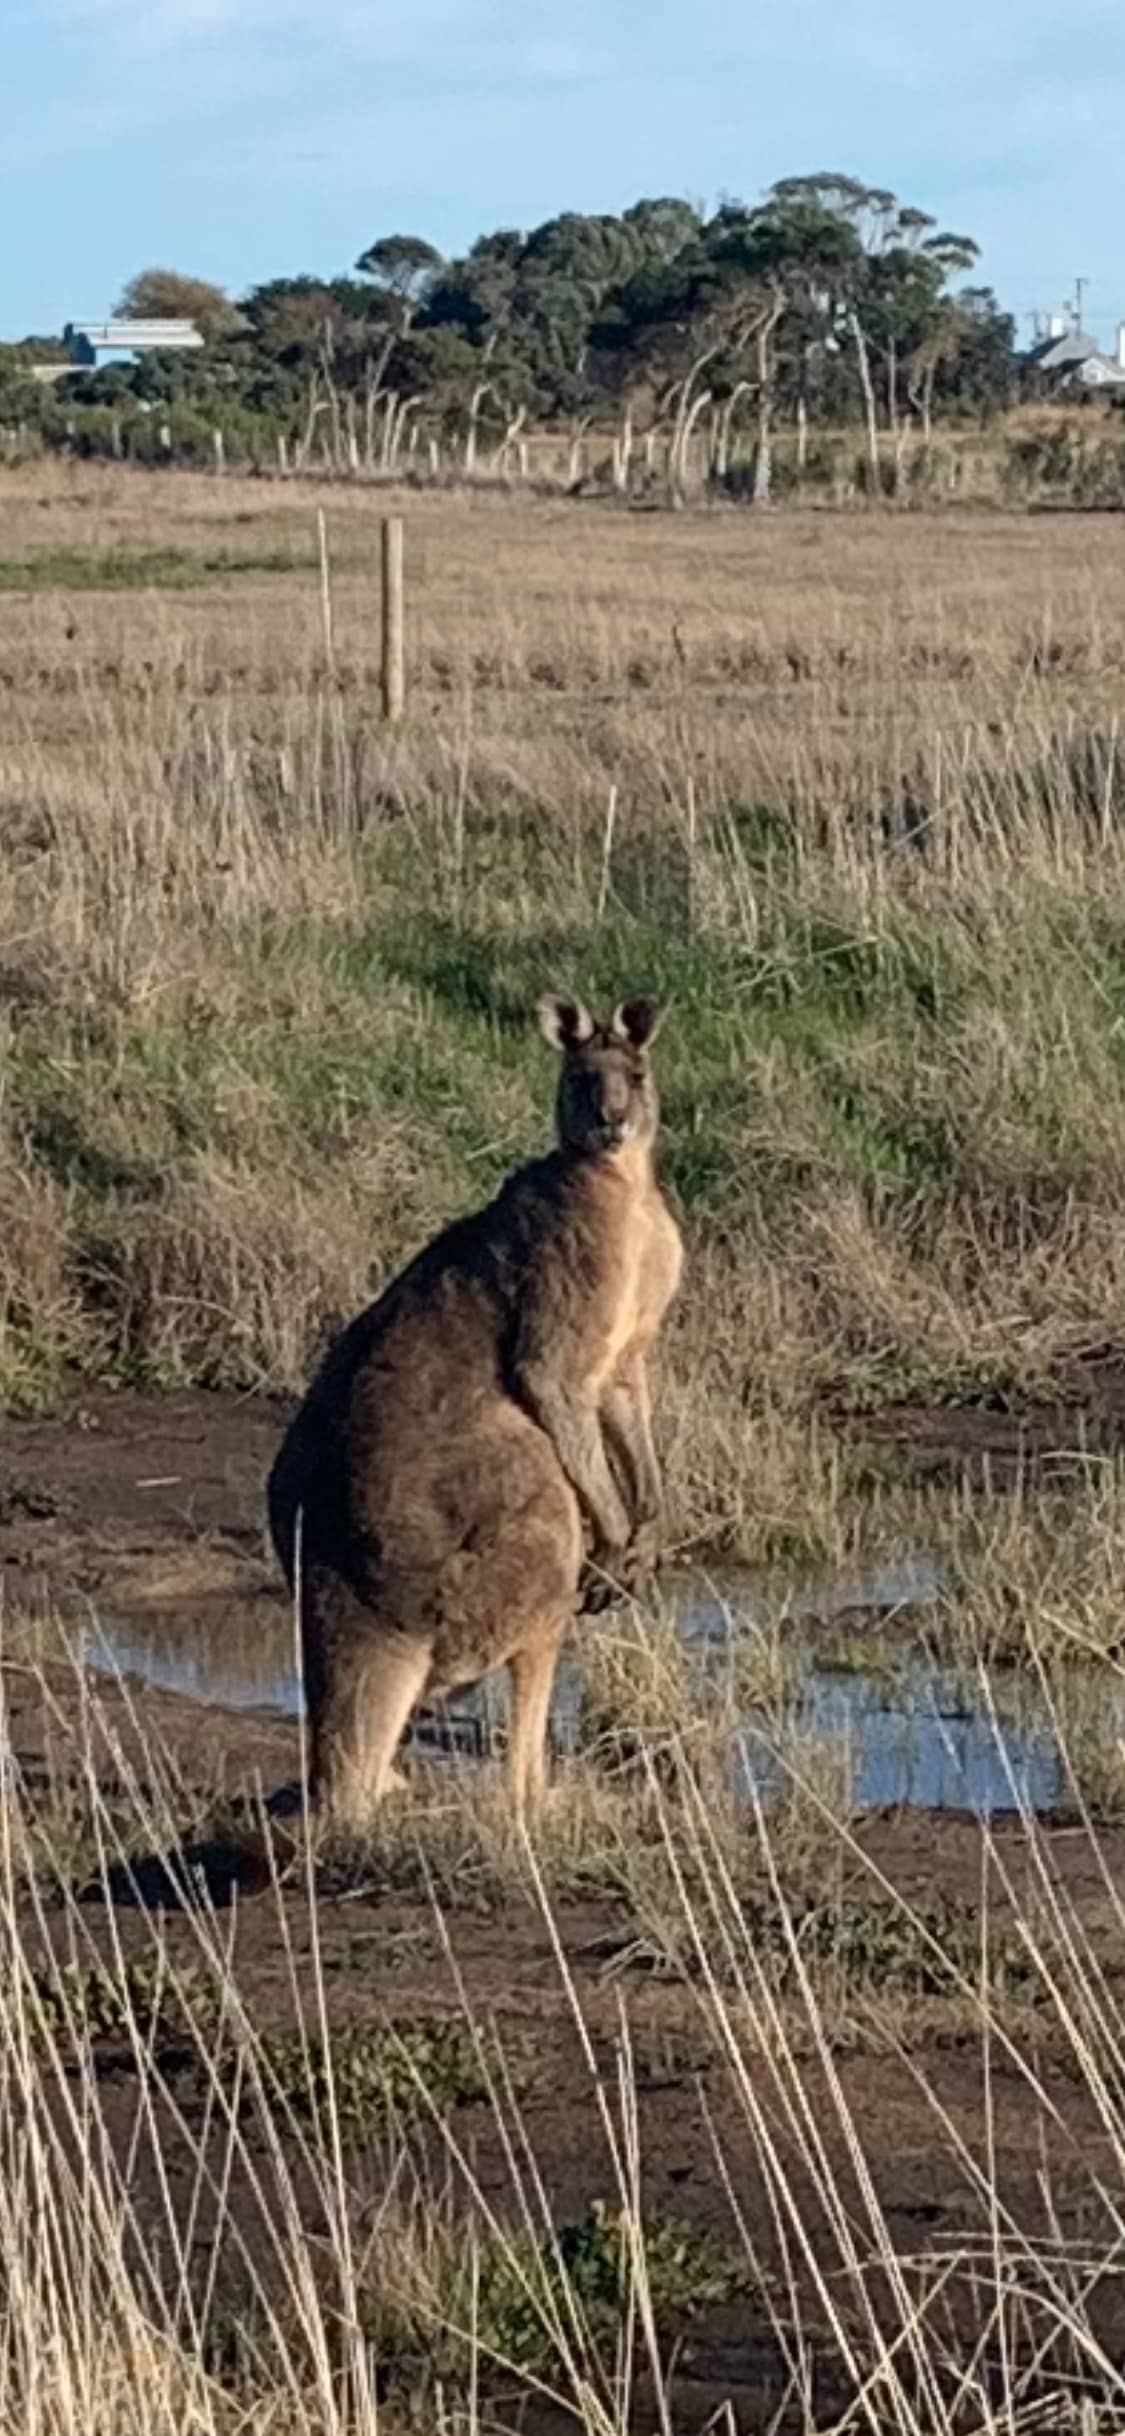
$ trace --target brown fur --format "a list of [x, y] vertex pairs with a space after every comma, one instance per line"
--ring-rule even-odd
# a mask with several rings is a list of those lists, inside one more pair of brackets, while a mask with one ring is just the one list
[[652, 1175], [657, 1111], [646, 1049], [659, 1017], [654, 1001], [634, 999], [599, 1027], [573, 1001], [544, 1000], [540, 1020], [562, 1052], [556, 1150], [516, 1171], [489, 1206], [445, 1229], [342, 1335], [313, 1383], [272, 1466], [268, 1499], [274, 1544], [292, 1585], [300, 1530], [301, 1628], [314, 1792], [334, 1814], [357, 1821], [387, 1789], [399, 1736], [421, 1695], [464, 1685], [505, 1662], [513, 1678], [512, 1791], [521, 1811], [541, 1791], [547, 1707], [559, 1644], [577, 1604], [586, 1521], [595, 1565], [624, 1579], [654, 1555], [661, 1489], [649, 1424], [645, 1355], [679, 1279], [680, 1238]]

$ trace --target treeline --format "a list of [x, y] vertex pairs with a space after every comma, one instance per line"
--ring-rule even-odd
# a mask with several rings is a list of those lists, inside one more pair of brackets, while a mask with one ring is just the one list
[[896, 487], [911, 437], [929, 444], [939, 424], [988, 420], [1012, 402], [1016, 381], [1015, 326], [988, 288], [971, 284], [977, 246], [890, 193], [837, 174], [780, 180], [758, 204], [725, 203], [709, 218], [680, 198], [643, 199], [618, 216], [564, 213], [531, 231], [495, 230], [451, 262], [420, 236], [385, 235], [364, 250], [349, 277], [273, 279], [234, 303], [209, 284], [164, 270], [140, 273], [120, 300], [124, 311], [192, 314], [207, 346], [70, 375], [58, 387], [31, 380], [28, 363], [52, 350], [48, 341], [0, 351], [0, 423], [74, 449], [156, 457], [226, 455], [349, 472], [534, 472], [544, 434], [554, 439], [554, 467], [573, 482], [593, 472], [625, 494], [656, 482], [674, 495], [699, 478], [764, 501], [777, 480], [825, 474], [821, 436], [852, 431], [860, 476], [879, 488]]

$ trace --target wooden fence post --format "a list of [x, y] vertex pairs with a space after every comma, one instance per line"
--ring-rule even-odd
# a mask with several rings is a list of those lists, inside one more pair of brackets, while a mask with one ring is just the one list
[[382, 525], [382, 704], [384, 717], [390, 723], [397, 723], [402, 717], [405, 701], [403, 548], [404, 530], [402, 517], [393, 515], [384, 518]]

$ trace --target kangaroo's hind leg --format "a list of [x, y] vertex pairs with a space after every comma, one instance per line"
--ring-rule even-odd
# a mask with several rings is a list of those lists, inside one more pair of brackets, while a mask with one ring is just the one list
[[375, 1637], [348, 1653], [342, 1672], [343, 1679], [333, 1684], [328, 1698], [314, 1725], [312, 1786], [314, 1799], [331, 1823], [357, 1829], [368, 1823], [383, 1797], [399, 1779], [394, 1760], [402, 1735], [430, 1675], [431, 1657], [428, 1643], [397, 1634]]
[[546, 1738], [550, 1702], [559, 1649], [571, 1611], [570, 1603], [562, 1615], [553, 1616], [528, 1634], [508, 1659], [512, 1691], [512, 1715], [509, 1752], [509, 1788], [514, 1810], [521, 1824], [534, 1817], [541, 1807], [546, 1785]]
[[356, 1829], [367, 1823], [383, 1797], [399, 1781], [393, 1762], [402, 1734], [431, 1674], [432, 1652], [429, 1638], [381, 1626], [348, 1586], [326, 1568], [311, 1567], [302, 1584], [302, 1630], [305, 1688], [311, 1745], [310, 1794], [314, 1804], [333, 1824]]

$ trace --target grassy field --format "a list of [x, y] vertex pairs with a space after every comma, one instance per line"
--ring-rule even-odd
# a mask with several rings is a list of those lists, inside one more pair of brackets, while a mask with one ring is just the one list
[[[1125, 763], [1125, 529], [1115, 517], [821, 513], [652, 515], [477, 494], [406, 497], [410, 699], [397, 734], [378, 717], [378, 495], [54, 466], [1, 475], [0, 1398], [2, 1552], [11, 1608], [26, 1538], [39, 1611], [8, 1620], [2, 1676], [11, 1792], [0, 1833], [2, 2436], [399, 2436], [843, 2429], [925, 2436], [1119, 2425], [1125, 2408], [1121, 1626], [1125, 1588]], [[262, 1637], [269, 1593], [256, 1536], [262, 1398], [298, 1389], [322, 1340], [435, 1225], [482, 1198], [549, 1130], [553, 1073], [528, 1009], [550, 983], [608, 1002], [633, 985], [663, 990], [664, 1168], [687, 1234], [686, 1284], [662, 1360], [658, 1407], [679, 1549], [774, 1570], [776, 1606], [706, 1704], [667, 1616], [614, 1621], [586, 1647], [587, 1731], [535, 1852], [517, 1842], [490, 1790], [436, 1774], [363, 1850], [321, 1854], [253, 1816], [253, 1790], [297, 1772], [296, 1732], [104, 1688], [59, 1662], [52, 1605], [167, 1617], [168, 1634]], [[843, 1750], [793, 1735], [787, 1578], [917, 1546], [939, 1555], [946, 1588], [925, 1625], [1000, 1709], [1034, 1681], [1066, 1752], [1059, 1816], [1004, 1824], [859, 1817]], [[749, 1701], [768, 1710], [788, 1791], [766, 1819], [737, 1798], [730, 1746]], [[188, 1469], [210, 1425], [187, 1389], [225, 1390], [214, 1478]], [[838, 1663], [893, 1663], [892, 1645], [842, 1627]], [[324, 631], [316, 516], [327, 510], [333, 627]], [[158, 1434], [173, 1389], [181, 1441]]]
[[335, 635], [326, 666], [311, 494], [296, 487], [48, 469], [4, 483], [8, 563], [41, 570], [30, 590], [0, 590], [0, 686], [5, 710], [0, 975], [6, 1033], [0, 1162], [0, 1388], [21, 1407], [52, 1398], [71, 1364], [88, 1377], [294, 1389], [324, 1332], [433, 1226], [486, 1193], [548, 1127], [552, 1071], [525, 1013], [544, 981], [576, 982], [597, 999], [644, 981], [673, 1000], [662, 1052], [667, 1173], [688, 1227], [688, 1284], [670, 1344], [663, 1421], [681, 1532], [759, 1555], [822, 1542], [852, 1443], [843, 1420], [914, 1403], [1088, 1397], [1122, 1345], [1121, 1185], [1125, 1167], [1125, 865], [1118, 711], [1125, 644], [1125, 538], [1114, 519], [647, 516], [463, 497], [409, 501], [410, 713], [399, 735], [382, 731], [376, 702], [378, 501], [362, 491], [329, 497]]

